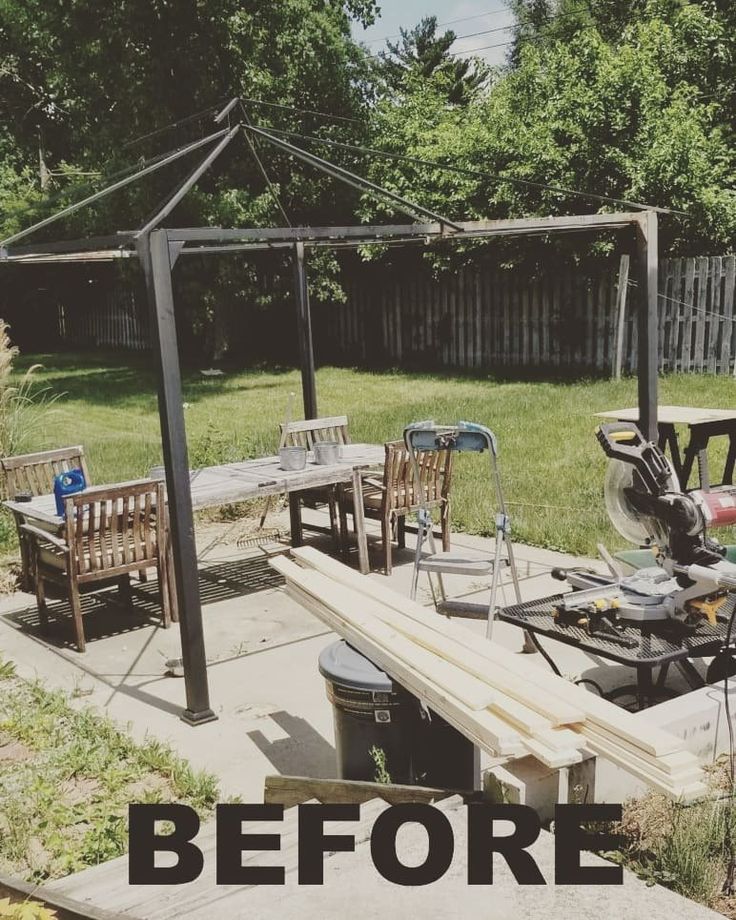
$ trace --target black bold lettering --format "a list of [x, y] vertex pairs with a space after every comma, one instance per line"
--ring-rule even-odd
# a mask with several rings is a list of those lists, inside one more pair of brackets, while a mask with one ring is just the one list
[[[452, 827], [446, 815], [429, 804], [399, 804], [385, 810], [376, 819], [371, 836], [371, 854], [376, 869], [386, 880], [400, 885], [415, 886], [430, 884], [443, 876], [451, 864], [454, 852], [454, 837]], [[422, 825], [427, 832], [429, 843], [427, 858], [423, 864], [411, 867], [405, 865], [397, 858], [396, 839], [399, 828], [406, 823], [417, 823]]]
[[280, 851], [280, 834], [243, 833], [242, 822], [283, 821], [283, 804], [222, 804], [217, 806], [216, 815], [217, 825], [216, 829], [217, 847], [216, 884], [233, 885], [285, 885], [285, 871], [283, 866], [242, 865], [242, 851]]
[[352, 852], [355, 848], [355, 838], [351, 835], [325, 835], [323, 826], [325, 821], [358, 821], [360, 816], [360, 806], [356, 804], [339, 804], [333, 805], [305, 804], [299, 806], [298, 849], [298, 883], [304, 885], [322, 885], [324, 878], [323, 854], [329, 851], [341, 851]]
[[[196, 811], [190, 807], [182, 804], [129, 804], [129, 884], [138, 885], [167, 884], [180, 884], [190, 882], [199, 876], [203, 868], [204, 858], [198, 847], [191, 842], [198, 832], [200, 824]], [[155, 867], [155, 852], [173, 852], [179, 857], [176, 865], [168, 867]], [[175, 826], [171, 834], [156, 834], [155, 821], [169, 821]]]
[[[546, 882], [533, 857], [525, 850], [537, 840], [541, 827], [538, 815], [531, 807], [513, 804], [497, 805], [479, 803], [468, 805], [468, 885], [489, 885], [493, 883], [493, 854], [498, 853], [503, 856], [519, 885], [544, 885]], [[507, 820], [514, 822], [515, 830], [511, 835], [496, 837], [493, 831], [493, 820]]]
[[615, 835], [608, 833], [590, 833], [580, 826], [585, 823], [621, 821], [623, 807], [619, 804], [591, 804], [587, 805], [557, 805], [555, 811], [555, 882], [559, 885], [623, 885], [623, 868], [615, 865], [591, 866], [580, 866], [580, 855], [582, 850], [614, 850], [619, 848], [619, 841]]

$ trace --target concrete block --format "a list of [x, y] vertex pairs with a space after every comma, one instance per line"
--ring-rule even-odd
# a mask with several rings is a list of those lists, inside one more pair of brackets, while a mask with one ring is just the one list
[[560, 770], [548, 768], [533, 757], [529, 756], [493, 766], [483, 774], [483, 790], [489, 802], [523, 804], [535, 809], [543, 821], [551, 821], [554, 816], [554, 808], [557, 803], [575, 803], [595, 801], [595, 784], [596, 764], [594, 756], [587, 758], [582, 762]]
[[[729, 751], [729, 737], [724, 682], [719, 682], [687, 693], [637, 713], [636, 718], [645, 723], [650, 722], [684, 740], [685, 747], [705, 763], [712, 762], [720, 755]], [[731, 722], [736, 738], [736, 677], [728, 681], [728, 693]]]

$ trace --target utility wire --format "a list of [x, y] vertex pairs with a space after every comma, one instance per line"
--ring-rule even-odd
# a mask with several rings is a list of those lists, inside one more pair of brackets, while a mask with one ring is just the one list
[[[462, 35], [456, 35], [454, 41], [458, 41], [467, 38], [501, 32], [509, 31], [525, 24], [518, 21], [505, 26], [488, 29]], [[582, 12], [591, 12], [589, 4], [585, 4], [557, 14], [544, 21], [542, 25], [547, 26], [551, 25], [559, 20], [573, 17]], [[379, 41], [387, 41], [391, 38], [402, 37], [401, 32], [397, 35], [389, 36], [381, 40], [371, 40], [370, 45]], [[483, 46], [488, 48], [502, 47], [508, 44], [513, 44], [514, 40], [497, 45]], [[437, 23], [438, 27], [450, 23]], [[482, 48], [470, 50], [484, 50]]]
[[[503, 14], [508, 14], [510, 11], [506, 9], [497, 9], [467, 17], [463, 17], [447, 21], [437, 23], [437, 28], [462, 22], [469, 21], [481, 18], [497, 16]], [[374, 44], [394, 38], [400, 38], [402, 33], [394, 33], [387, 36], [367, 40], [365, 44]]]
[[199, 119], [202, 119], [214, 111], [222, 107], [223, 102], [221, 101], [211, 105], [207, 108], [201, 111], [185, 117], [177, 121], [172, 122], [160, 128], [139, 136], [127, 142], [121, 146], [121, 149], [126, 149], [143, 141], [160, 135], [175, 128]]
[[[265, 181], [272, 198], [286, 223], [290, 228], [292, 224], [285, 210], [273, 184], [258, 153], [255, 142], [251, 137], [251, 132], [245, 130], [244, 134], [251, 152]], [[251, 128], [252, 124], [242, 99], [239, 104], [242, 114], [247, 126]]]
[[[717, 312], [696, 306], [696, 305], [668, 295], [663, 292], [658, 291], [658, 297], [676, 304], [684, 306], [694, 311], [713, 316], [721, 320], [736, 323], [736, 317], [730, 317]], [[632, 288], [638, 288], [638, 283], [634, 281], [628, 280], [627, 285]]]
[[[502, 27], [498, 27], [467, 34], [455, 36], [455, 42], [467, 38], [479, 36], [494, 33], [509, 31], [518, 27], [521, 23], [515, 23]], [[578, 7], [573, 8], [565, 12], [559, 13], [545, 22], [544, 25], [548, 25], [559, 20], [569, 18], [577, 15], [577, 13], [584, 11], [591, 11], [588, 5]]]
[[278, 103], [268, 102], [258, 98], [242, 96], [241, 98], [243, 102], [279, 109], [296, 113], [307, 114], [329, 119], [358, 124], [364, 127], [366, 126], [366, 122], [355, 118], [322, 112], [317, 110], [298, 108]]
[[269, 127], [264, 129], [273, 133], [297, 138], [366, 154], [379, 156], [388, 159], [425, 166], [452, 172], [474, 178], [483, 178], [551, 191], [557, 193], [587, 198], [608, 204], [622, 205], [642, 210], [654, 210], [660, 213], [688, 216], [684, 212], [597, 194], [513, 177], [468, 169], [461, 167], [402, 154], [393, 153], [366, 146], [356, 145]]
[[518, 43], [522, 45], [545, 40], [548, 36], [550, 28], [556, 24], [559, 20], [575, 16], [577, 13], [586, 11], [590, 12], [590, 6], [584, 5], [556, 15], [541, 24], [537, 33], [525, 38], [521, 36], [507, 41], [463, 50], [461, 54], [472, 54], [484, 50], [490, 50], [509, 46]]

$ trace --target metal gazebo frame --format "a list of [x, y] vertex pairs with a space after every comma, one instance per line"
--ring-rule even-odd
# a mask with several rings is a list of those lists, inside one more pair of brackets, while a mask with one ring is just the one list
[[[175, 578], [178, 596], [186, 705], [181, 717], [194, 726], [216, 719], [210, 704], [195, 538], [172, 277], [173, 268], [182, 256], [282, 248], [293, 255], [300, 363], [305, 418], [317, 417], [315, 367], [305, 254], [306, 249], [356, 247], [372, 243], [486, 239], [504, 236], [546, 235], [550, 233], [633, 229], [636, 237], [636, 263], [638, 267], [638, 398], [640, 427], [650, 439], [657, 439], [658, 271], [658, 209], [585, 215], [462, 222], [451, 221], [345, 170], [247, 124], [238, 123], [181, 148], [93, 195], [0, 242], [0, 262], [16, 264], [105, 261], [137, 257], [144, 273], [150, 310], [153, 345], [157, 365], [158, 405], [166, 476]], [[299, 227], [223, 229], [210, 227], [166, 229], [157, 228], [228, 145], [241, 127], [265, 138], [330, 175], [393, 203], [397, 210], [432, 222], [377, 226]], [[174, 191], [158, 213], [140, 228], [100, 237], [16, 246], [15, 241], [195, 150], [214, 142], [218, 143]], [[233, 100], [214, 118], [218, 124], [228, 117], [239, 100]]]

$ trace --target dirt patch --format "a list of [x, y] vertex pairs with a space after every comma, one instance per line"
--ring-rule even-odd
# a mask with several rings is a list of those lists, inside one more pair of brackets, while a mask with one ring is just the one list
[[102, 785], [97, 779], [88, 777], [77, 777], [75, 776], [61, 784], [59, 791], [59, 797], [65, 804], [72, 807], [92, 800], [102, 790]]
[[16, 763], [26, 761], [34, 756], [34, 752], [21, 742], [14, 739], [0, 732], [0, 763]]
[[128, 785], [126, 792], [126, 798], [131, 802], [140, 802], [157, 798], [171, 797], [171, 787], [169, 781], [163, 776], [156, 774], [152, 774], [134, 782]]

